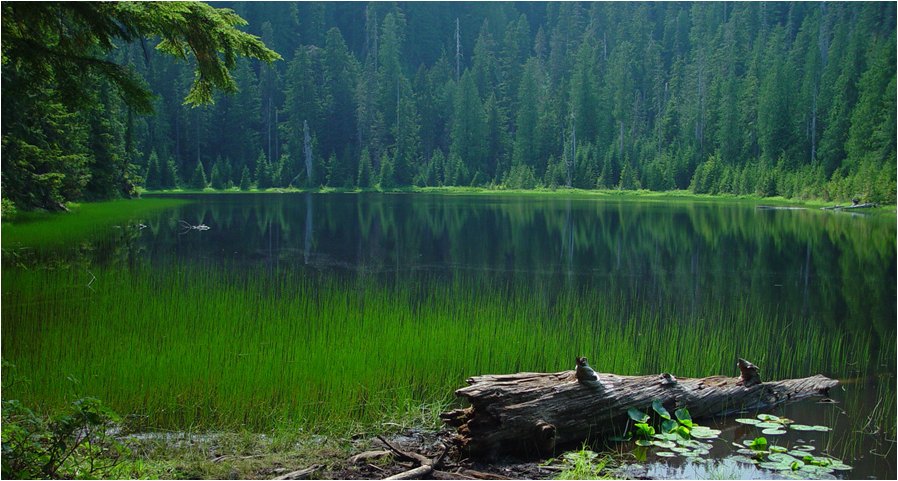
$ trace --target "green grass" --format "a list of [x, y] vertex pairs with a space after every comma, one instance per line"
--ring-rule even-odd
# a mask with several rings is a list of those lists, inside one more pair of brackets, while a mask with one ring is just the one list
[[[2, 349], [4, 359], [16, 365], [16, 384], [4, 389], [3, 398], [15, 398], [49, 412], [78, 396], [93, 395], [126, 416], [136, 429], [266, 429], [279, 425], [345, 429], [411, 417], [425, 404], [442, 405], [473, 374], [569, 370], [576, 355], [587, 355], [599, 371], [634, 375], [668, 371], [680, 376], [736, 375], [735, 358], [739, 355], [761, 365], [767, 379], [843, 372], [848, 364], [862, 371], [882, 361], [869, 355], [870, 332], [838, 332], [817, 324], [783, 316], [748, 298], [705, 302], [693, 312], [672, 299], [657, 299], [661, 309], [605, 291], [583, 287], [551, 293], [536, 280], [508, 280], [460, 276], [450, 280], [428, 276], [386, 279], [371, 276], [343, 277], [289, 270], [271, 271], [260, 268], [236, 273], [220, 266], [192, 266], [146, 269], [95, 269], [96, 280], [88, 290], [84, 273], [77, 269], [3, 270]], [[894, 358], [894, 344], [880, 354]], [[4, 383], [14, 380], [5, 369]]]
[[20, 212], [10, 221], [4, 220], [2, 224], [2, 248], [14, 248], [20, 246], [36, 247], [49, 246], [71, 243], [91, 237], [117, 224], [128, 221], [137, 216], [162, 209], [184, 204], [186, 200], [154, 198], [150, 199], [134, 199], [69, 205], [70, 212], [53, 213], [47, 212]]
[[601, 457], [598, 453], [592, 452], [585, 444], [580, 450], [567, 452], [562, 456], [563, 462], [563, 470], [557, 474], [554, 479], [563, 480], [582, 480], [605, 479], [616, 479], [609, 471], [608, 473], [606, 469], [611, 460], [608, 456]]

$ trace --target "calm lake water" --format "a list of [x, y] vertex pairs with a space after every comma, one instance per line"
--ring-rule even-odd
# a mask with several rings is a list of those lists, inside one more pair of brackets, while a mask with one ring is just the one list
[[[107, 321], [89, 321], [98, 302], [113, 306], [119, 291], [98, 273], [116, 272], [123, 286], [136, 278], [153, 278], [149, 285], [180, 290], [158, 279], [174, 268], [191, 283], [190, 272], [251, 286], [268, 273], [274, 278], [257, 297], [282, 297], [307, 278], [316, 299], [330, 285], [374, 286], [366, 299], [379, 296], [387, 313], [395, 290], [403, 290], [396, 303], [428, 320], [425, 310], [454, 301], [439, 295], [460, 292], [497, 313], [491, 318], [476, 310], [453, 314], [450, 327], [467, 314], [477, 323], [469, 328], [491, 339], [466, 341], [465, 348], [441, 347], [441, 334], [421, 326], [407, 330], [399, 361], [380, 360], [377, 332], [353, 344], [373, 372], [388, 370], [402, 382], [383, 378], [375, 385], [339, 379], [340, 399], [359, 399], [355, 385], [361, 385], [367, 403], [377, 390], [397, 383], [408, 400], [423, 401], [461, 386], [465, 377], [479, 373], [570, 369], [574, 355], [587, 354], [599, 370], [645, 375], [663, 370], [684, 376], [736, 375], [735, 357], [746, 357], [760, 365], [766, 378], [801, 377], [821, 373], [844, 381], [831, 404], [806, 402], [773, 412], [801, 423], [832, 426], [833, 432], [790, 433], [775, 440], [783, 446], [809, 444], [855, 467], [852, 471], [833, 473], [840, 478], [895, 478], [896, 223], [894, 216], [811, 210], [762, 209], [753, 204], [633, 198], [399, 194], [180, 195], [191, 203], [97, 228], [93, 235], [79, 242], [47, 247], [4, 244], [3, 358], [31, 381], [3, 391], [37, 404], [56, 405], [72, 391], [65, 381], [67, 365], [77, 379], [80, 393], [100, 396], [122, 412], [137, 414], [154, 406], [148, 425], [172, 428], [171, 413], [183, 410], [183, 391], [146, 373], [161, 354], [143, 346], [159, 336], [160, 346], [171, 342], [164, 331], [178, 322], [163, 310], [146, 318], [159, 329], [137, 327], [110, 335]], [[228, 385], [218, 372], [249, 367], [209, 365], [178, 371], [179, 382], [194, 385], [191, 418], [215, 425], [229, 416], [221, 407], [228, 397], [240, 398], [255, 375], [263, 386], [247, 402], [262, 403], [285, 416], [303, 415], [283, 383], [303, 382], [304, 370], [275, 379], [247, 370], [247, 377]], [[697, 466], [676, 458], [656, 462], [651, 452], [642, 464], [649, 475], [665, 477], [768, 477], [774, 474], [730, 458], [737, 444], [758, 434], [751, 427], [720, 419], [713, 423], [725, 431], [712, 453], [718, 464]], [[286, 328], [279, 317], [259, 332], [232, 331], [228, 342], [284, 343]], [[143, 334], [120, 348], [129, 354], [128, 369], [93, 346], [129, 337], [134, 330]], [[311, 338], [293, 361], [313, 366], [328, 353], [310, 353], [321, 340]], [[57, 279], [34, 271], [69, 270], [64, 290]], [[266, 353], [254, 369], [279, 365], [278, 354]], [[64, 339], [78, 356], [59, 355], [55, 338]], [[322, 399], [333, 393], [325, 377], [314, 394]], [[353, 317], [357, 305], [348, 300], [340, 312]], [[509, 327], [501, 316], [506, 311], [521, 319]], [[324, 326], [313, 329], [340, 337], [339, 329]], [[332, 325], [319, 302], [315, 315]], [[548, 335], [528, 335], [531, 324]], [[203, 292], [196, 292], [196, 305], [204, 306]], [[463, 339], [465, 329], [446, 338]], [[204, 352], [196, 345], [176, 349]], [[233, 391], [215, 393], [219, 384]], [[596, 340], [577, 335], [581, 328]], [[189, 356], [180, 363], [200, 362]]]

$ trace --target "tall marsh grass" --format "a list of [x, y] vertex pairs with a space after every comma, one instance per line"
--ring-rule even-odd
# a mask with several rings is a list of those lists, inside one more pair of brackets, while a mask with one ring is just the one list
[[523, 371], [555, 371], [571, 369], [575, 355], [587, 355], [598, 371], [626, 374], [673, 372], [676, 376], [736, 375], [735, 360], [738, 355], [761, 365], [767, 379], [826, 374], [842, 375], [850, 368], [864, 371], [895, 357], [894, 342], [873, 354], [869, 331], [836, 331], [807, 320], [786, 317], [761, 303], [745, 297], [684, 307], [677, 299], [636, 300], [587, 283], [549, 290], [541, 279], [428, 274], [382, 275], [316, 273], [298, 269], [231, 270], [221, 266], [192, 264], [181, 266], [96, 269], [91, 287], [78, 269], [3, 270], [2, 345], [3, 359], [16, 365], [16, 383], [4, 373], [4, 398], [17, 398], [44, 411], [58, 408], [75, 396], [97, 396], [128, 417], [135, 429], [266, 429], [284, 422], [313, 426], [369, 423], [405, 416], [425, 403], [445, 402], [469, 375]]

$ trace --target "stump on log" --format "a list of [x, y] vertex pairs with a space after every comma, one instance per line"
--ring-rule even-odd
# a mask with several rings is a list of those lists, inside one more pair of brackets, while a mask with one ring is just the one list
[[462, 451], [473, 457], [493, 457], [503, 454], [552, 454], [556, 447], [614, 435], [624, 435], [630, 421], [627, 412], [630, 407], [650, 412], [653, 400], [658, 400], [671, 412], [678, 408], [686, 407], [694, 419], [726, 416], [744, 411], [764, 409], [814, 396], [826, 396], [829, 389], [838, 385], [838, 381], [819, 375], [811, 377], [762, 383], [757, 375], [757, 367], [747, 362], [739, 367], [753, 368], [743, 377], [674, 378], [670, 375], [624, 376], [608, 373], [598, 375], [601, 382], [596, 386], [578, 382], [573, 371], [476, 376], [466, 380], [470, 385], [456, 391], [456, 395], [470, 401], [470, 407], [444, 413], [440, 416], [446, 424], [457, 428], [455, 439]]

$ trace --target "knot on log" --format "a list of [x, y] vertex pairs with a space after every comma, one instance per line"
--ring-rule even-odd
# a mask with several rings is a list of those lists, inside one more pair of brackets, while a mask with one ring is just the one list
[[677, 379], [672, 374], [668, 373], [661, 373], [659, 383], [662, 386], [671, 386], [677, 384]]
[[554, 451], [557, 437], [557, 431], [556, 426], [541, 420], [536, 424], [537, 432], [536, 438], [539, 444], [538, 449], [543, 452], [550, 452]]
[[458, 427], [463, 425], [470, 419], [472, 408], [467, 408], [456, 409], [448, 412], [442, 413], [440, 415], [441, 420], [446, 424], [453, 427]]
[[742, 358], [738, 358], [737, 365], [741, 373], [739, 384], [745, 387], [750, 387], [762, 383], [759, 373], [759, 368], [750, 362]]

